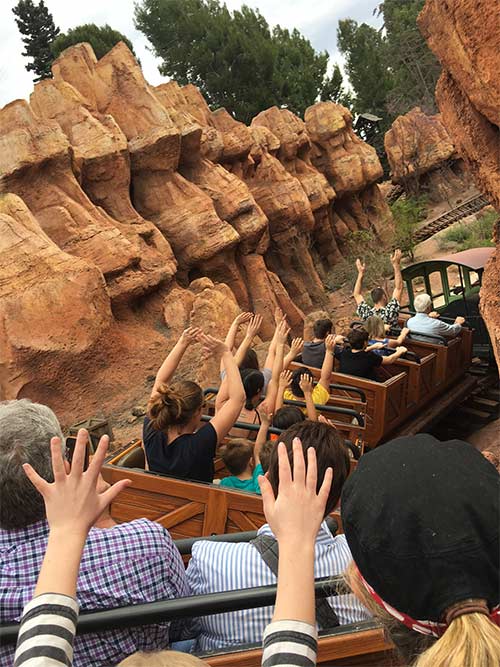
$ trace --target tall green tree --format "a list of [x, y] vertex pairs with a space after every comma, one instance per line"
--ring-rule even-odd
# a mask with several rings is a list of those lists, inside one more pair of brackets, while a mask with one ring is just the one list
[[326, 80], [323, 86], [320, 97], [321, 101], [331, 101], [342, 104], [351, 109], [353, 105], [353, 99], [351, 93], [345, 89], [343, 76], [338, 64], [335, 64], [333, 68], [331, 76]]
[[18, 29], [23, 36], [22, 40], [25, 46], [23, 55], [33, 60], [26, 65], [26, 70], [34, 72], [36, 81], [51, 77], [51, 66], [53, 57], [50, 46], [59, 33], [59, 29], [55, 25], [51, 14], [42, 0], [37, 5], [31, 0], [19, 0], [18, 4], [12, 9]]
[[196, 85], [212, 107], [223, 106], [239, 119], [247, 123], [260, 111], [273, 105], [284, 106], [300, 115], [319, 98], [325, 87], [333, 85], [327, 75], [328, 53], [316, 53], [308, 40], [296, 30], [290, 31], [277, 26], [271, 30], [267, 22], [260, 12], [243, 5], [240, 10], [230, 11], [218, 0], [141, 0], [135, 6], [135, 25], [149, 40], [156, 55], [162, 59], [159, 72], [176, 80], [182, 85], [189, 83]]
[[90, 43], [97, 58], [100, 59], [120, 41], [125, 42], [130, 50], [135, 54], [132, 43], [127, 37], [107, 24], [103, 26], [98, 26], [95, 24], [82, 24], [58, 35], [51, 45], [51, 49], [54, 59], [58, 57], [60, 53], [71, 46], [82, 42], [86, 42]]
[[417, 25], [417, 17], [425, 4], [425, 0], [386, 0], [379, 5], [378, 12], [383, 17], [388, 64], [393, 74], [393, 86], [387, 97], [387, 107], [389, 112], [395, 115], [405, 113], [415, 106], [419, 106], [429, 113], [436, 112], [434, 92], [441, 68], [439, 63], [422, 36]]
[[355, 113], [369, 112], [383, 118], [387, 116], [386, 106], [387, 96], [393, 85], [393, 78], [391, 72], [387, 66], [387, 54], [386, 45], [382, 34], [373, 27], [365, 23], [359, 24], [355, 21], [350, 19], [340, 20], [337, 35], [337, 42], [340, 52], [344, 55], [346, 62], [345, 68], [355, 94], [353, 105]]

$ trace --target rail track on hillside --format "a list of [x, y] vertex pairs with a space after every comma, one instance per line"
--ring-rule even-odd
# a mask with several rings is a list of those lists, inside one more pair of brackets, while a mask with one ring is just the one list
[[416, 231], [414, 235], [414, 239], [417, 244], [424, 241], [458, 221], [481, 210], [484, 207], [490, 204], [488, 198], [481, 194], [473, 196], [459, 205], [438, 216]]

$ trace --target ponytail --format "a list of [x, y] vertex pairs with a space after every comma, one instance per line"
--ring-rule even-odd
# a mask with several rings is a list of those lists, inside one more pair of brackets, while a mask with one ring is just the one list
[[157, 392], [150, 398], [147, 408], [147, 412], [152, 425], [155, 429], [163, 432], [167, 432], [170, 426], [187, 424], [203, 404], [203, 393], [201, 387], [196, 383], [189, 381], [182, 381], [167, 385], [164, 384], [159, 386]]
[[472, 613], [460, 616], [453, 620], [441, 638], [436, 641], [432, 646], [419, 656], [415, 663], [415, 667], [453, 667], [457, 665], [469, 667], [498, 667], [500, 663], [500, 628], [494, 625], [485, 614], [477, 613]]
[[500, 663], [500, 628], [494, 625], [485, 614], [475, 613], [460, 616], [451, 622], [440, 639], [419, 633], [407, 627], [395, 619], [374, 601], [360, 580], [353, 561], [346, 570], [345, 577], [348, 588], [376, 619], [380, 621], [396, 648], [404, 664], [422, 667], [498, 667]]

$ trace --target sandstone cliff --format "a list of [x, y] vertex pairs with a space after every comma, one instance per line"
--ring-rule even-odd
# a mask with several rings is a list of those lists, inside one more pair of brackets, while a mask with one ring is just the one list
[[[81, 418], [97, 405], [106, 410], [140, 391], [162, 357], [165, 337], [170, 341], [184, 326], [195, 322], [221, 336], [238, 308], [255, 310], [264, 316], [263, 339], [273, 333], [273, 311], [277, 305], [285, 311], [294, 332], [301, 333], [305, 314], [329, 305], [321, 277], [342, 256], [349, 233], [369, 229], [382, 243], [391, 237], [391, 215], [376, 183], [383, 172], [375, 152], [353, 133], [350, 112], [338, 105], [323, 102], [307, 109], [304, 122], [287, 110], [275, 108], [262, 112], [248, 128], [222, 109], [212, 111], [196, 88], [169, 82], [153, 88], [147, 83], [137, 62], [122, 42], [98, 61], [89, 44], [79, 44], [62, 53], [53, 66], [53, 78], [36, 84], [29, 102], [17, 100], [0, 110], [0, 183], [2, 234], [0, 279], [0, 398], [24, 396], [46, 401], [67, 415], [78, 405]], [[193, 362], [188, 371], [200, 380], [217, 381], [217, 368]]]
[[462, 192], [470, 186], [470, 177], [461, 158], [457, 153], [451, 138], [439, 115], [429, 116], [417, 107], [406, 114], [397, 118], [385, 136], [385, 149], [390, 166], [392, 182], [403, 186], [409, 194], [424, 194], [432, 201], [442, 201]]
[[[499, 10], [498, 3], [490, 0], [428, 0], [419, 18], [419, 26], [430, 47], [439, 59], [443, 67], [436, 91], [436, 97], [444, 122], [456, 147], [465, 160], [479, 189], [490, 197], [496, 208], [500, 211], [500, 168], [499, 164], [500, 146], [500, 49]], [[497, 360], [500, 364], [500, 235], [497, 229], [496, 237], [497, 249], [484, 274], [481, 296], [481, 309], [494, 343]]]

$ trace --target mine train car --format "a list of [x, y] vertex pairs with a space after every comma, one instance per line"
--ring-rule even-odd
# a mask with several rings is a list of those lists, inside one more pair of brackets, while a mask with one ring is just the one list
[[473, 351], [475, 355], [493, 361], [492, 348], [488, 332], [479, 311], [479, 295], [484, 268], [494, 251], [494, 247], [480, 247], [453, 254], [415, 263], [405, 268], [402, 273], [406, 288], [407, 299], [402, 303], [402, 312], [414, 313], [414, 298], [421, 293], [427, 293], [432, 297], [434, 310], [438, 312], [443, 320], [452, 322], [458, 315], [465, 317], [467, 325], [473, 330]]

